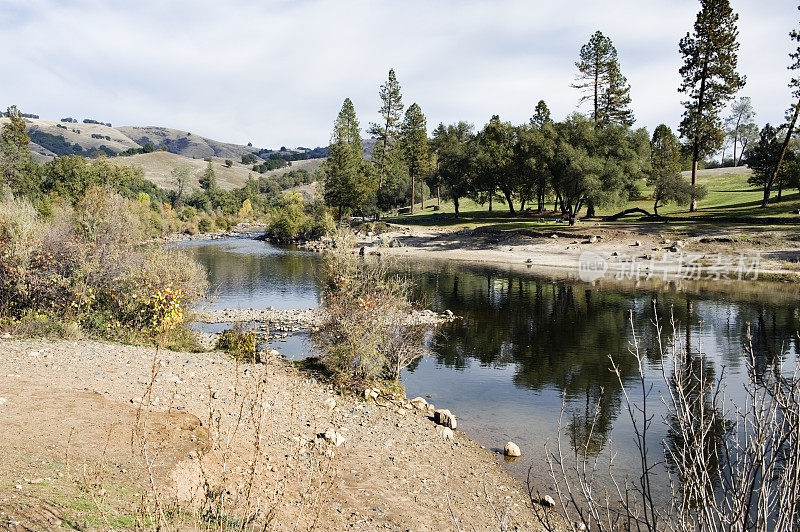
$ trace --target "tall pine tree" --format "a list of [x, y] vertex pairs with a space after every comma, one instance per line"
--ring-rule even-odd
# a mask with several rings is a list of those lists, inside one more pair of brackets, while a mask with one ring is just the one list
[[335, 121], [329, 149], [329, 156], [322, 168], [325, 175], [323, 196], [327, 205], [337, 208], [340, 218], [349, 212], [356, 211], [364, 212], [368, 207], [371, 198], [375, 192], [374, 181], [363, 158], [363, 150], [360, 133], [360, 127], [352, 101], [347, 97]]
[[[406, 164], [411, 181], [411, 213], [413, 213], [416, 196], [416, 184], [431, 171], [431, 157], [427, 133], [426, 119], [419, 105], [414, 102], [407, 110], [401, 127], [400, 144], [404, 160]], [[421, 203], [424, 209], [424, 193]]]
[[592, 117], [597, 126], [609, 123], [632, 125], [635, 120], [630, 107], [630, 88], [626, 78], [622, 75], [617, 56], [617, 51], [610, 38], [598, 31], [593, 34], [588, 43], [581, 47], [579, 60], [575, 64], [578, 69], [578, 75], [572, 87], [580, 89], [583, 93], [580, 102], [592, 101]]
[[401, 88], [393, 69], [389, 69], [387, 82], [380, 86], [379, 95], [382, 103], [380, 109], [381, 123], [371, 123], [368, 129], [369, 134], [377, 140], [372, 155], [372, 160], [377, 170], [378, 176], [378, 190], [382, 190], [385, 182], [391, 178], [390, 174], [392, 170], [391, 151], [398, 137], [403, 108]]
[[[690, 142], [692, 151], [692, 165], [691, 184], [693, 188], [697, 185], [698, 161], [716, 152], [723, 144], [724, 132], [719, 114], [727, 103], [745, 83], [745, 78], [737, 73], [738, 30], [736, 24], [739, 16], [734, 13], [728, 0], [700, 0], [701, 9], [697, 16], [692, 33], [688, 33], [678, 44], [685, 63], [679, 70], [682, 80], [679, 91], [689, 98], [683, 102], [685, 109], [679, 128], [680, 134]], [[690, 212], [697, 209], [697, 196], [691, 199]]]

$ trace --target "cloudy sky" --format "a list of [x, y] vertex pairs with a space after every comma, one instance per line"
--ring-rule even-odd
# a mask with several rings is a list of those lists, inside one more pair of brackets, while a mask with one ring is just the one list
[[[517, 124], [528, 120], [538, 99], [545, 99], [557, 120], [575, 110], [580, 94], [572, 88], [578, 51], [596, 29], [612, 38], [629, 83], [638, 125], [651, 129], [663, 122], [675, 127], [680, 117], [678, 40], [690, 30], [699, 7], [698, 0], [487, 0], [483, 1], [251, 0], [0, 0], [0, 106], [16, 105], [43, 118], [88, 117], [118, 125], [159, 125], [185, 130], [225, 141], [268, 147], [327, 145], [333, 121], [345, 96], [353, 99], [362, 127], [378, 119], [378, 89], [391, 66], [396, 71], [406, 105], [416, 101], [427, 115], [429, 130], [439, 123], [467, 120], [481, 127], [494, 113]], [[800, 21], [796, 0], [730, 0], [740, 16], [739, 69], [749, 81], [741, 94], [752, 98], [759, 123], [780, 121], [790, 102], [787, 53], [793, 48], [787, 35]]]

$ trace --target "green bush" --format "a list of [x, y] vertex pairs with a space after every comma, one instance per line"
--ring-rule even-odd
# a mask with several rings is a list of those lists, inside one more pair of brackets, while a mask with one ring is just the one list
[[236, 323], [233, 328], [224, 330], [217, 341], [216, 347], [226, 352], [235, 358], [251, 361], [255, 361], [257, 344], [255, 331], [251, 330], [244, 330], [240, 323]]

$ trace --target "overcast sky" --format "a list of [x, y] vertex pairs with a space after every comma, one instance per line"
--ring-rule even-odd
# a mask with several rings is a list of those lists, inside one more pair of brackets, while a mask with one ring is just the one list
[[[485, 1], [183, 0], [0, 0], [0, 107], [11, 105], [51, 120], [63, 117], [92, 118], [117, 125], [155, 125], [177, 128], [224, 141], [270, 148], [327, 145], [334, 120], [345, 96], [353, 100], [363, 129], [378, 118], [378, 90], [390, 67], [396, 71], [406, 106], [416, 101], [427, 115], [429, 131], [439, 123], [466, 120], [480, 127], [494, 114], [518, 124], [529, 119], [539, 99], [545, 99], [557, 120], [576, 110], [579, 92], [571, 88], [579, 49], [597, 29], [612, 39], [617, 49], [623, 73], [629, 80], [637, 125], [652, 129], [662, 121], [675, 128], [680, 118], [678, 40], [690, 30], [700, 6], [698, 0], [490, 0]], [[759, 124], [779, 122], [790, 103], [788, 53], [793, 48], [787, 34], [800, 20], [796, 0], [730, 0], [740, 16], [739, 71], [748, 77], [741, 94], [752, 97]]]

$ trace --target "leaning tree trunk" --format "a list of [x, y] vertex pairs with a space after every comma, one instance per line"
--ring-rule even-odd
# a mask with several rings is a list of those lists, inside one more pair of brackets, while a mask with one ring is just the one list
[[774, 171], [771, 176], [764, 189], [764, 196], [761, 205], [762, 208], [766, 207], [768, 203], [771, 188], [776, 180], [789, 145], [793, 131], [795, 125], [800, 111], [800, 101], [794, 106], [794, 112], [782, 146], [782, 150]]

